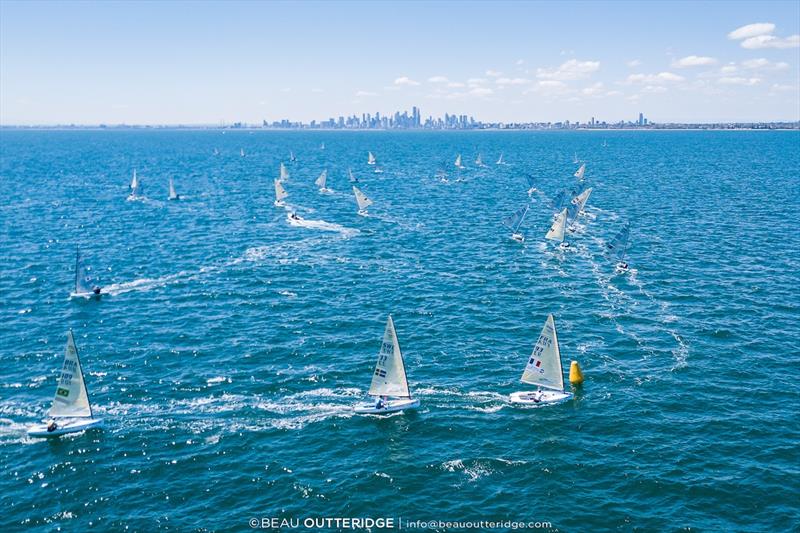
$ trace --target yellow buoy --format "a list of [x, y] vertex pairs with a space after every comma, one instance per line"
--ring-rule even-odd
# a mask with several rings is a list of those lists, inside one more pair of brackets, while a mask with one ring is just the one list
[[570, 383], [574, 385], [580, 385], [584, 382], [584, 378], [578, 362], [573, 360], [570, 367], [569, 378]]

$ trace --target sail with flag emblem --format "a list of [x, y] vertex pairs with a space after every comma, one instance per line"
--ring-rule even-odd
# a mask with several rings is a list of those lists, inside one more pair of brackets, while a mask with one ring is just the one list
[[377, 362], [368, 394], [374, 396], [386, 396], [402, 398], [410, 398], [409, 390], [403, 358], [391, 314], [388, 319]]
[[358, 206], [360, 212], [365, 212], [367, 208], [373, 203], [361, 190], [354, 186], [353, 185], [353, 190]]
[[557, 216], [550, 229], [545, 236], [545, 239], [563, 242], [565, 234], [567, 215], [567, 210], [565, 207]]
[[54, 418], [59, 417], [79, 418], [84, 417], [92, 417], [92, 412], [79, 358], [71, 329], [68, 334], [65, 356], [54, 399], [49, 415]]
[[558, 341], [553, 315], [549, 314], [547, 319], [522, 375], [521, 381], [528, 384], [560, 391], [564, 391], [563, 371]]

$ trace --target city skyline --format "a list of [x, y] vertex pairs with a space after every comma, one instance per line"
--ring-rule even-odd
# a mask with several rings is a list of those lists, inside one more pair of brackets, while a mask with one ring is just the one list
[[360, 115], [382, 109], [426, 108], [426, 116], [467, 115], [488, 123], [586, 121], [593, 116], [605, 121], [634, 120], [644, 108], [656, 123], [784, 122], [800, 120], [800, 4], [794, 2], [502, 3], [433, 3], [417, 4], [201, 2], [187, 8], [187, 3], [27, 3], [1, 0], [0, 13], [0, 125], [95, 124], [170, 124], [269, 123], [286, 119], [308, 123], [330, 117]]

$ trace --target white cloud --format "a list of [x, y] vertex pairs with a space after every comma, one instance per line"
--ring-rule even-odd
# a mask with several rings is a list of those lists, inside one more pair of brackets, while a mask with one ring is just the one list
[[539, 87], [548, 88], [562, 88], [567, 86], [564, 82], [555, 80], [545, 80], [537, 82]]
[[465, 87], [465, 84], [461, 82], [451, 82], [447, 83], [447, 85], [448, 88], [460, 88]]
[[377, 94], [373, 92], [361, 90], [360, 90], [355, 93], [356, 98], [357, 97], [363, 97], [376, 96]]
[[486, 76], [493, 77], [500, 77], [502, 74], [502, 72], [497, 71], [489, 69], [485, 73]]
[[718, 80], [718, 84], [729, 85], [733, 85], [752, 86], [761, 83], [761, 79], [757, 78], [731, 77], [723, 77]]
[[768, 48], [783, 49], [800, 47], [800, 35], [793, 35], [785, 38], [781, 38], [771, 35], [759, 35], [759, 36], [748, 38], [741, 42], [741, 47], [748, 49], [761, 49]]
[[313, 93], [323, 93], [324, 91], [323, 89], [319, 88], [312, 88], [311, 91]]
[[502, 86], [507, 85], [524, 85], [530, 83], [530, 80], [523, 78], [510, 78], [502, 77], [495, 80], [495, 83]]
[[475, 87], [470, 90], [469, 93], [473, 95], [480, 96], [487, 96], [493, 94], [493, 90], [489, 88], [481, 87]]
[[435, 76], [428, 78], [427, 82], [434, 83], [446, 83], [449, 81], [447, 77], [443, 76]]
[[581, 91], [584, 95], [591, 96], [599, 96], [602, 92], [605, 85], [601, 82], [597, 82], [592, 85], [585, 88]]
[[672, 66], [677, 68], [681, 68], [699, 66], [704, 66], [713, 65], [717, 63], [716, 59], [711, 57], [691, 55], [672, 62]]
[[742, 66], [749, 69], [778, 70], [782, 70], [789, 67], [788, 63], [782, 62], [774, 63], [764, 58], [759, 58], [755, 59], [747, 60], [741, 63]]
[[406, 76], [402, 76], [402, 77], [397, 78], [394, 80], [394, 84], [400, 86], [418, 86], [419, 82], [413, 80]]
[[648, 85], [642, 88], [642, 93], [650, 93], [655, 94], [664, 93], [668, 91], [667, 88], [666, 88], [662, 86]]
[[565, 62], [555, 69], [537, 69], [537, 77], [541, 79], [568, 80], [574, 80], [583, 79], [588, 77], [599, 69], [600, 65], [600, 61], [581, 61], [572, 59]]
[[775, 92], [782, 91], [791, 91], [795, 89], [793, 86], [784, 84], [774, 84], [771, 86], [771, 90]]
[[670, 72], [661, 72], [657, 74], [632, 74], [628, 76], [625, 83], [631, 84], [632, 83], [641, 83], [645, 84], [656, 85], [668, 82], [677, 82], [684, 81], [685, 78]]
[[487, 80], [483, 78], [470, 78], [466, 81], [469, 86], [474, 86], [483, 84], [487, 83]]
[[631, 68], [634, 68], [641, 65], [642, 63], [641, 61], [637, 59], [634, 59], [627, 62], [626, 61], [626, 65]]
[[738, 71], [738, 68], [735, 64], [731, 63], [731, 64], [721, 67], [720, 72], [724, 74], [730, 74]]
[[737, 40], [749, 38], [772, 33], [775, 28], [775, 24], [771, 23], [753, 23], [738, 28], [728, 34], [728, 38], [732, 40]]
[[526, 62], [522, 59], [518, 59], [515, 64], [519, 66], [524, 64]]

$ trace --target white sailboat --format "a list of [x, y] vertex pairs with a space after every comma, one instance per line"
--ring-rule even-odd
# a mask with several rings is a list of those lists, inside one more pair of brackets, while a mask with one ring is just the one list
[[461, 154], [458, 154], [454, 164], [456, 168], [462, 169], [463, 168], [464, 168], [462, 164], [462, 159]]
[[28, 430], [28, 435], [32, 437], [52, 437], [81, 431], [102, 425], [102, 419], [94, 418], [78, 354], [71, 329], [67, 334], [67, 341], [65, 356], [54, 399], [48, 415], [50, 419], [47, 423], [33, 425]]
[[560, 246], [562, 249], [570, 247], [568, 243], [564, 241], [567, 217], [567, 210], [565, 207], [556, 217], [551, 227], [545, 237], [546, 239], [560, 242]]
[[136, 169], [133, 169], [133, 175], [132, 180], [130, 186], [130, 192], [127, 200], [136, 200], [141, 198], [143, 190], [142, 186], [137, 176]]
[[507, 218], [503, 220], [503, 224], [512, 231], [511, 239], [521, 243], [524, 241], [524, 236], [518, 231], [529, 209], [528, 204], [526, 206], [520, 209]]
[[532, 194], [538, 191], [538, 190], [535, 186], [535, 180], [533, 176], [531, 175], [526, 175], [526, 178], [529, 188], [526, 193], [530, 196], [534, 195]]
[[505, 163], [503, 157], [503, 153], [501, 153], [497, 161], [496, 160], [496, 165], [504, 165]]
[[99, 298], [101, 294], [101, 289], [99, 286], [92, 284], [92, 278], [89, 276], [78, 247], [76, 245], [75, 274], [74, 292], [69, 296], [76, 298], [88, 298], [92, 297]]
[[474, 163], [477, 166], [483, 166], [482, 158], [480, 153], [478, 153]]
[[609, 257], [617, 262], [615, 268], [616, 271], [620, 273], [627, 271], [629, 267], [625, 259], [630, 233], [630, 225], [628, 222], [611, 241], [606, 244], [606, 253]]
[[586, 165], [584, 162], [575, 173], [574, 176], [575, 177], [579, 180], [583, 180], [585, 171]]
[[372, 376], [372, 381], [368, 394], [378, 399], [374, 402], [366, 402], [358, 404], [354, 407], [354, 411], [359, 414], [382, 414], [417, 408], [420, 400], [411, 398], [403, 358], [392, 317], [389, 315], [376, 366]]
[[359, 181], [358, 180], [353, 173], [351, 168], [348, 168], [348, 173], [349, 181], [353, 183], [357, 183]]
[[242, 149], [244, 148], [240, 148], [240, 157], [245, 157], [245, 151]]
[[280, 180], [275, 180], [275, 200], [274, 205], [278, 207], [283, 207], [285, 204], [283, 200], [289, 196], [287, 192], [282, 185]]
[[297, 159], [292, 151], [290, 151], [290, 162], [296, 162], [297, 160]]
[[359, 189], [355, 186], [353, 186], [353, 190], [356, 200], [358, 207], [358, 214], [364, 216], [368, 215], [367, 208], [374, 203]]
[[284, 164], [280, 162], [280, 167], [279, 180], [282, 181], [288, 180], [289, 176], [289, 174]]
[[573, 199], [567, 209], [568, 211], [568, 221], [567, 225], [569, 230], [573, 230], [572, 226], [583, 211], [588, 199], [592, 192], [593, 188], [587, 188]]
[[327, 170], [323, 170], [319, 177], [314, 181], [315, 185], [319, 188], [319, 192], [324, 193], [328, 193], [333, 192], [326, 187], [327, 177]]
[[577, 152], [575, 152], [573, 158], [573, 162], [574, 164], [578, 164], [580, 162], [577, 155]]
[[523, 383], [538, 386], [535, 392], [524, 391], [515, 392], [510, 395], [510, 402], [514, 404], [529, 405], [543, 405], [558, 403], [572, 398], [573, 394], [565, 391], [562, 363], [556, 330], [553, 315], [549, 314], [547, 319], [531, 355], [528, 360], [521, 379]]
[[168, 199], [171, 200], [179, 200], [180, 198], [176, 191], [174, 187], [173, 179], [171, 177], [169, 180], [169, 194]]
[[219, 150], [216, 148], [214, 148], [213, 152], [213, 156], [214, 155], [216, 156], [220, 154]]
[[373, 153], [371, 151], [369, 152], [368, 153], [368, 165], [376, 165], [377, 163], [377, 161]]
[[320, 146], [320, 150], [325, 150], [325, 144], [323, 141]]

